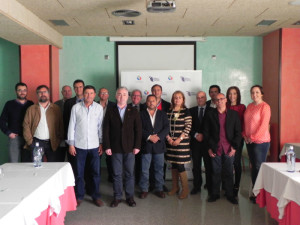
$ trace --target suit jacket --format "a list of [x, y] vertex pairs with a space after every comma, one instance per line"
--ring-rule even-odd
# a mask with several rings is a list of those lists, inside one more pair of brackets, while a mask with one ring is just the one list
[[[146, 107], [147, 109], [146, 104], [144, 104], [140, 103], [139, 106], [139, 111], [142, 111], [146, 109]], [[133, 108], [133, 103], [129, 103], [128, 106], [132, 106]]]
[[63, 115], [64, 131], [65, 136], [65, 140], [67, 140], [68, 129], [71, 113], [72, 108], [76, 103], [76, 96], [74, 97], [69, 99], [65, 101], [64, 106]]
[[[140, 113], [142, 124], [142, 153], [145, 154], [149, 153], [154, 154], [160, 154], [165, 152], [166, 150], [166, 146], [165, 141], [166, 137], [169, 132], [169, 123], [167, 115], [164, 111], [157, 110], [155, 119], [154, 128], [152, 125], [151, 121], [150, 116], [147, 110], [144, 110], [140, 112]], [[154, 134], [157, 134], [160, 139], [158, 142], [154, 143], [148, 140], [147, 140], [149, 136]]]
[[[63, 139], [63, 127], [62, 114], [60, 108], [56, 105], [52, 103], [51, 102], [46, 112], [46, 118], [49, 131], [50, 140], [52, 151], [56, 151], [60, 143]], [[23, 135], [26, 143], [25, 148], [29, 148], [33, 141], [33, 137], [41, 118], [41, 113], [39, 104], [34, 104], [27, 109], [24, 119], [23, 124]]]
[[111, 149], [113, 153], [132, 153], [134, 148], [141, 149], [142, 128], [140, 116], [137, 110], [131, 106], [127, 106], [124, 117], [124, 121], [122, 122], [117, 105], [107, 109], [104, 120], [103, 125], [103, 150]]
[[168, 102], [162, 99], [161, 98], [162, 110], [162, 111], [166, 112], [170, 109], [171, 103]]
[[[218, 145], [220, 138], [220, 126], [218, 113], [217, 109], [212, 109], [212, 110], [208, 112], [205, 116], [204, 121], [204, 137], [207, 141], [209, 149], [211, 149], [215, 154], [217, 151]], [[226, 120], [225, 125], [226, 135], [227, 139], [233, 148], [238, 151], [241, 140], [242, 139], [241, 134], [241, 129], [240, 120], [237, 112], [233, 110], [227, 109]]]
[[206, 105], [205, 112], [204, 110], [204, 115], [201, 122], [200, 121], [198, 115], [198, 106], [197, 106], [190, 108], [190, 112], [192, 117], [192, 128], [190, 133], [191, 135], [191, 142], [190, 140], [191, 148], [194, 149], [198, 149], [206, 143], [204, 139], [202, 142], [198, 142], [194, 137], [196, 133], [200, 133], [203, 134], [204, 120], [206, 114], [214, 108], [212, 108]]

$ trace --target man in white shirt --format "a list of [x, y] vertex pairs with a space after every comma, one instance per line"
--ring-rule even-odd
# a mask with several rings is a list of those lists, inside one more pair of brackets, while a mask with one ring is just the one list
[[69, 154], [75, 157], [74, 173], [75, 175], [75, 190], [78, 207], [82, 202], [85, 194], [84, 183], [84, 175], [85, 165], [88, 163], [92, 177], [90, 194], [96, 206], [100, 207], [104, 205], [100, 198], [99, 186], [100, 184], [100, 162], [99, 157], [102, 153], [102, 131], [103, 109], [98, 103], [94, 102], [96, 95], [95, 87], [88, 85], [84, 87], [84, 101], [78, 103], [74, 105], [71, 111], [71, 115], [68, 130], [68, 134]]

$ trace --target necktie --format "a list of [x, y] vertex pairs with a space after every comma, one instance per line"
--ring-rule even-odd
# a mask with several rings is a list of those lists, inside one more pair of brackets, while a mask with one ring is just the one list
[[199, 113], [198, 118], [199, 116], [200, 123], [202, 121], [204, 108], [202, 107], [201, 106]]

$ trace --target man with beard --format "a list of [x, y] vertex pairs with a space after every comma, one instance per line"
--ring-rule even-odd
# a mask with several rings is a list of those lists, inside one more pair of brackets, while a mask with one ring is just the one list
[[23, 148], [25, 143], [23, 136], [23, 130], [22, 125], [25, 113], [28, 107], [34, 104], [32, 101], [26, 99], [27, 95], [27, 85], [24, 83], [17, 83], [15, 86], [15, 90], [17, 98], [13, 100], [8, 101], [5, 105], [2, 112], [0, 119], [0, 127], [3, 133], [9, 137], [9, 153], [10, 161], [15, 163], [20, 161], [20, 157], [22, 162], [27, 162], [31, 159], [26, 156], [26, 152]]
[[26, 112], [23, 123], [23, 133], [26, 143], [25, 147], [32, 150], [35, 146], [38, 141], [40, 147], [44, 147], [45, 156], [48, 162], [54, 162], [59, 161], [59, 155], [60, 155], [57, 151], [60, 143], [63, 139], [63, 127], [62, 114], [60, 108], [56, 105], [50, 102], [50, 93], [49, 88], [45, 85], [41, 85], [37, 87], [36, 91], [38, 99], [38, 103], [30, 106]]

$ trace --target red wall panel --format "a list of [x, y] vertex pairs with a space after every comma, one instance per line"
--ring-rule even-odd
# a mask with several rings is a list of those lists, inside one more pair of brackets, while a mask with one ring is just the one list
[[55, 101], [59, 98], [59, 50], [55, 47], [47, 45], [20, 45], [21, 75], [21, 81], [27, 84], [29, 92], [28, 93], [28, 99], [32, 100], [37, 103], [37, 98], [35, 90], [38, 86], [43, 84], [48, 86], [51, 90], [50, 101], [56, 100]]
[[281, 149], [284, 143], [291, 142], [300, 142], [300, 96], [299, 92], [300, 88], [300, 29], [294, 28], [287, 28], [282, 30], [282, 47], [281, 86], [281, 113], [280, 117], [281, 123], [280, 137], [281, 135], [280, 143]]

